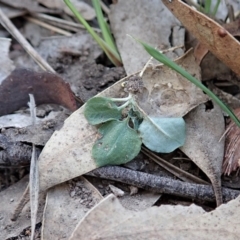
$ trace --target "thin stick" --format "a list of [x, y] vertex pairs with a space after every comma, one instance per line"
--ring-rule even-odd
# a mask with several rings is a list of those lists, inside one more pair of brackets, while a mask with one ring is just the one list
[[171, 173], [176, 176], [180, 179], [186, 182], [201, 184], [205, 184], [209, 185], [209, 183], [187, 172], [173, 165], [161, 158], [155, 154], [151, 152], [151, 151], [144, 147], [142, 147], [142, 152], [149, 157], [155, 162], [162, 167]]
[[26, 188], [17, 205], [17, 206], [14, 211], [11, 218], [12, 221], [16, 221], [23, 209], [25, 205], [29, 202], [30, 198], [29, 193], [29, 183]]
[[43, 22], [39, 20], [32, 17], [23, 17], [26, 19], [31, 22], [43, 27], [57, 33], [67, 36], [72, 36], [72, 34], [64, 30], [53, 26], [49, 24]]
[[100, 4], [103, 11], [104, 11], [108, 16], [110, 12], [110, 10], [103, 1], [100, 0]]
[[[60, 25], [62, 29], [70, 30], [78, 33], [79, 29], [85, 29], [85, 27], [79, 23], [77, 23], [69, 21], [55, 17], [44, 14], [38, 13], [34, 14], [32, 14], [33, 16], [44, 20], [44, 21], [51, 22], [51, 24], [59, 27]], [[93, 28], [95, 31], [100, 33], [102, 31], [98, 28]]]
[[0, 8], [0, 21], [1, 23], [4, 27], [20, 44], [33, 59], [42, 69], [47, 70], [53, 73], [55, 73], [54, 69], [38, 54], [35, 50], [27, 41], [23, 36], [13, 24], [9, 19], [3, 12]]
[[[30, 197], [31, 215], [31, 240], [33, 240], [34, 239], [36, 222], [37, 220], [37, 216], [39, 197], [39, 174], [37, 158], [36, 151], [36, 147], [34, 143], [32, 143], [32, 153], [30, 169], [29, 188]], [[29, 106], [32, 119], [32, 124], [35, 125], [36, 123], [36, 106], [33, 94], [29, 94], [30, 99]]]
[[[175, 180], [165, 177], [161, 177], [154, 175], [142, 172], [134, 171], [126, 168], [115, 166], [110, 166], [108, 167], [103, 167], [92, 171], [86, 174], [87, 175], [111, 180], [131, 185], [148, 190], [159, 193], [163, 193], [187, 198], [210, 202], [215, 202], [215, 195], [212, 186], [208, 185], [203, 185], [183, 182], [179, 180]], [[240, 195], [240, 191], [232, 190], [226, 188], [222, 188], [223, 197], [223, 201], [227, 202], [234, 199]]]

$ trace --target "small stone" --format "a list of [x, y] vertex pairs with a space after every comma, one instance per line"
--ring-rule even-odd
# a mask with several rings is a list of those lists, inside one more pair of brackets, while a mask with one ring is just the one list
[[76, 193], [75, 191], [71, 191], [70, 194], [71, 197], [74, 197]]
[[124, 196], [125, 192], [124, 194], [124, 190], [123, 192], [122, 190], [118, 188], [113, 185], [109, 184], [109, 187], [114, 195], [117, 197], [121, 197]]

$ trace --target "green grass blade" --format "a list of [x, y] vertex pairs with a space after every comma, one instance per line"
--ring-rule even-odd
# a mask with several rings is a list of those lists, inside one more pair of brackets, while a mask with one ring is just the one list
[[213, 1], [209, 0], [205, 0], [205, 4], [204, 13], [206, 14], [210, 14], [211, 6], [211, 2]]
[[96, 33], [86, 21], [79, 13], [70, 1], [71, 0], [64, 0], [65, 3], [73, 13], [76, 17], [83, 25], [90, 34], [91, 34], [95, 41], [96, 41], [106, 54], [112, 63], [116, 66], [122, 66], [122, 62], [120, 57], [118, 53], [98, 36]]
[[214, 8], [212, 13], [213, 15], [214, 16], [215, 16], [218, 10], [220, 2], [222, 1], [220, 0], [218, 0]]
[[117, 52], [117, 49], [113, 39], [109, 28], [104, 18], [101, 7], [99, 1], [100, 0], [92, 0], [92, 3], [95, 10], [99, 25], [102, 32], [103, 38], [108, 45]]
[[203, 91], [214, 101], [220, 106], [222, 110], [228, 114], [231, 119], [235, 122], [238, 127], [240, 127], [240, 121], [227, 105], [226, 105], [211, 91], [206, 87], [199, 81], [186, 71], [174, 62], [169, 59], [163, 54], [158, 51], [149, 45], [139, 40], [137, 40], [151, 56], [160, 62], [174, 70], [180, 74], [198, 87]]

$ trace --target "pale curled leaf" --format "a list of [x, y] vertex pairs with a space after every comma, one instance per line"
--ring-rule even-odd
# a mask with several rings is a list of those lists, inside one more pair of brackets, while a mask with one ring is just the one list
[[[143, 68], [149, 59], [148, 54], [130, 38], [126, 35], [130, 34], [150, 43], [154, 46], [167, 48], [171, 46], [175, 46], [184, 45], [184, 39], [185, 29], [181, 27], [181, 23], [166, 9], [162, 1], [152, 1], [150, 5], [148, 0], [138, 0], [137, 2], [131, 1], [119, 1], [115, 4], [111, 4], [111, 10], [109, 16], [111, 27], [124, 65], [127, 75], [135, 73]], [[179, 48], [179, 50], [170, 53], [167, 55], [174, 59], [183, 54], [183, 50]], [[170, 43], [169, 38], [171, 34], [173, 42]], [[148, 18], [146, 18], [142, 16], [152, 16]], [[154, 61], [154, 65], [159, 64]]]
[[183, 118], [164, 118], [148, 117], [146, 115], [138, 130], [140, 133], [142, 138], [143, 144], [151, 150], [156, 152], [167, 153], [174, 151], [177, 148], [183, 145], [185, 141], [186, 136], [185, 127], [185, 123]]
[[[240, 231], [236, 227], [238, 223], [238, 217], [240, 213], [240, 198], [239, 198], [221, 206], [214, 211], [207, 213], [201, 208], [193, 204], [189, 207], [178, 205], [177, 206], [163, 205], [160, 207], [152, 207], [145, 210], [137, 212], [127, 210], [120, 204], [118, 199], [112, 195], [109, 195], [87, 214], [85, 218], [79, 223], [69, 240], [84, 239], [84, 236], [88, 236], [89, 239], [114, 239], [118, 240], [123, 239], [134, 239], [138, 240], [151, 239], [172, 239], [170, 240], [184, 239], [188, 240], [193, 239], [238, 239]], [[232, 216], [227, 218], [226, 216]]]
[[111, 99], [102, 97], [94, 97], [87, 101], [87, 102], [84, 109], [84, 115], [89, 123], [93, 125], [95, 125], [106, 122], [110, 120], [119, 119], [121, 118], [121, 111], [117, 106]]
[[103, 136], [93, 145], [92, 154], [97, 166], [103, 166], [111, 164], [123, 164], [133, 159], [140, 152], [141, 146], [141, 141], [136, 131], [128, 126], [128, 118], [123, 121], [115, 121], [117, 120], [110, 121], [102, 125], [99, 129], [99, 131]]
[[186, 142], [183, 147], [179, 148], [206, 174], [212, 183], [218, 205], [222, 202], [221, 181], [222, 166], [224, 151], [224, 139], [219, 142], [219, 140], [223, 134], [225, 127], [224, 118], [220, 108], [216, 103], [212, 110], [206, 110], [206, 106], [202, 104], [185, 116], [187, 135]]
[[[67, 239], [74, 229], [77, 224], [85, 215], [88, 210], [103, 199], [103, 198], [96, 188], [89, 182], [85, 178], [81, 177], [72, 181], [72, 186], [69, 190], [69, 183], [61, 184], [50, 189], [47, 193], [46, 204], [44, 210], [42, 224], [41, 235], [42, 239], [63, 239], [65, 235]], [[85, 189], [83, 194], [82, 189]]]

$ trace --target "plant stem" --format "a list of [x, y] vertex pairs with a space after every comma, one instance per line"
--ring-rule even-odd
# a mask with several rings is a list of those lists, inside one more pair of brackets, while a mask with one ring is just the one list
[[130, 95], [129, 93], [128, 97], [124, 98], [109, 98], [111, 101], [116, 102], [125, 102], [130, 100], [131, 99], [132, 99], [131, 93]]

